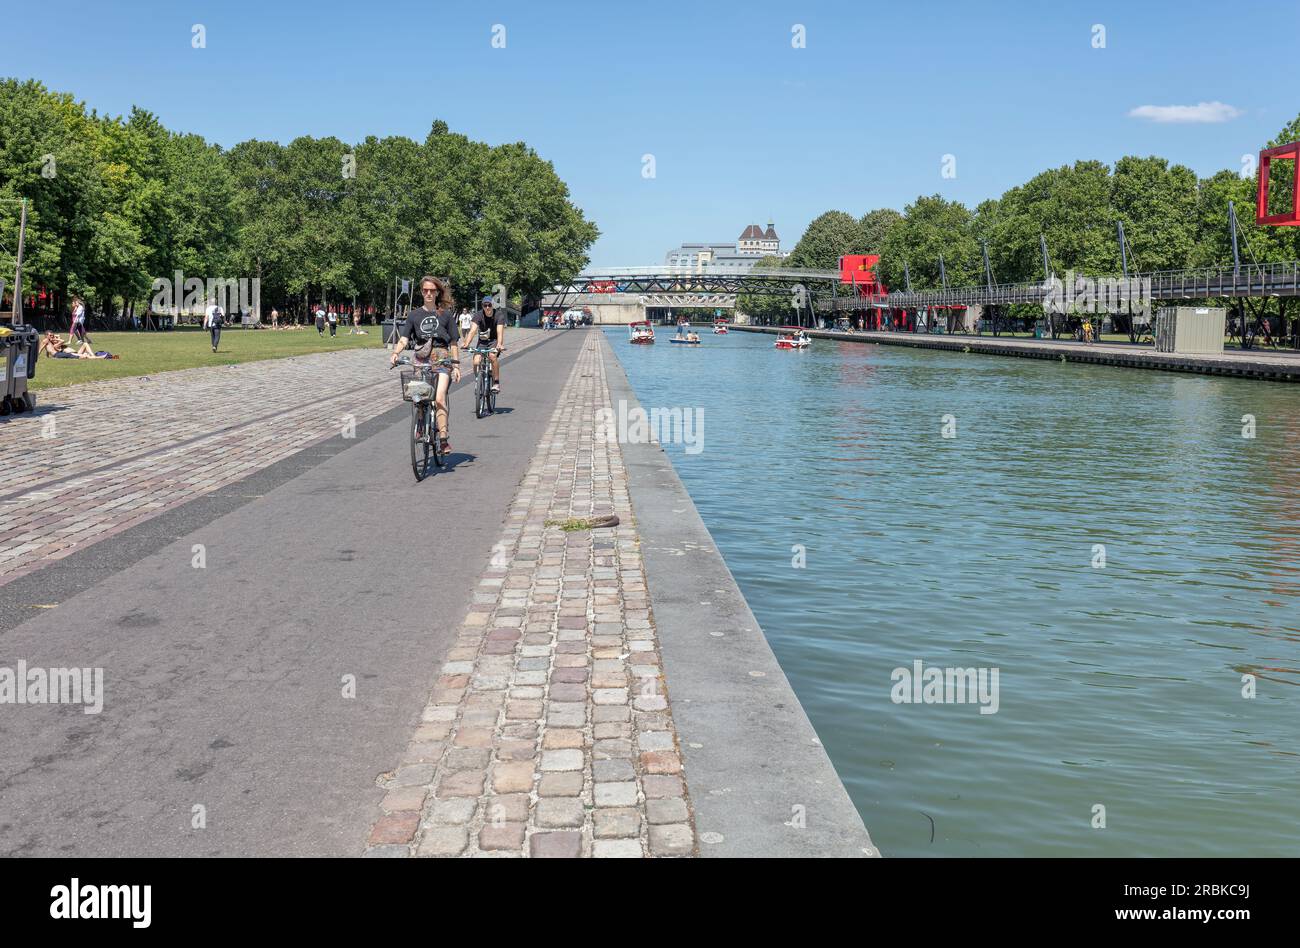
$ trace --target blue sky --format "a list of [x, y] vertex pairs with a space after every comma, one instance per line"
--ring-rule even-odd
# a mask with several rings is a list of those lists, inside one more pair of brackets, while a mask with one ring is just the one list
[[[489, 144], [523, 139], [554, 164], [580, 206], [603, 232], [591, 255], [597, 266], [659, 263], [667, 249], [684, 240], [734, 240], [747, 223], [774, 221], [787, 250], [812, 218], [831, 208], [859, 214], [937, 192], [973, 205], [1050, 167], [1089, 157], [1111, 162], [1125, 154], [1159, 154], [1204, 174], [1239, 164], [1300, 112], [1300, 100], [1286, 70], [1300, 36], [1300, 5], [1289, 2], [866, 3], [751, 0], [747, 3], [373, 2], [198, 0], [123, 3], [42, 1], [13, 5], [6, 15], [4, 75], [39, 79], [52, 89], [70, 92], [102, 113], [121, 114], [138, 103], [174, 129], [196, 132], [227, 147], [247, 137], [288, 141], [302, 133], [358, 141], [368, 135], [404, 134], [422, 140], [434, 118]], [[1128, 116], [1133, 108], [1218, 102], [1240, 113], [1224, 122], [1162, 122]], [[191, 47], [193, 24], [206, 27], [206, 49]], [[941, 177], [942, 158], [956, 156], [956, 178]], [[1106, 27], [1106, 48], [1092, 46], [1093, 24]], [[495, 24], [505, 26], [505, 49], [491, 46]], [[805, 27], [806, 47], [792, 47], [793, 25]], [[655, 158], [655, 178], [642, 177], [645, 154]]]

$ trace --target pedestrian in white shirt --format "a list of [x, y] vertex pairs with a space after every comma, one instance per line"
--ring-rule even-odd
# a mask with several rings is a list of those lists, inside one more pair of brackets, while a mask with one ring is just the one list
[[205, 309], [204, 326], [210, 333], [212, 353], [216, 353], [219, 345], [221, 330], [224, 323], [224, 311], [214, 302]]

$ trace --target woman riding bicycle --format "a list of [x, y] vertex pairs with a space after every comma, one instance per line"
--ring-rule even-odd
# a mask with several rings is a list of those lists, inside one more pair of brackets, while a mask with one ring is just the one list
[[427, 364], [449, 358], [456, 364], [452, 365], [449, 376], [446, 367], [438, 367], [435, 397], [435, 421], [443, 455], [449, 452], [447, 393], [451, 382], [460, 381], [458, 332], [449, 282], [426, 274], [420, 282], [424, 302], [422, 307], [411, 310], [400, 332], [400, 338], [392, 354], [391, 364], [396, 365], [399, 356], [409, 345], [413, 348], [415, 364]]

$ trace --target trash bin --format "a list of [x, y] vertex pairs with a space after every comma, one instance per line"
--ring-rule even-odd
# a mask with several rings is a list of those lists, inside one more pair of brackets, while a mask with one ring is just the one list
[[36, 363], [39, 353], [39, 333], [33, 326], [18, 325], [8, 332], [0, 333], [0, 415], [35, 410], [35, 395], [28, 390], [28, 380], [34, 377]]
[[381, 323], [384, 345], [395, 345], [400, 338], [400, 330], [405, 321], [404, 319], [386, 318]]

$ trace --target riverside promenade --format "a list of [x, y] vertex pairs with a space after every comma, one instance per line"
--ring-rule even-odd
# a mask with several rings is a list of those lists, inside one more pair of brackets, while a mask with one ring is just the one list
[[[0, 423], [0, 458], [8, 465], [0, 630], [7, 665], [103, 668], [102, 713], [38, 704], [0, 706], [0, 839], [0, 855], [275, 855], [690, 856], [877, 855], [863, 824], [660, 445], [596, 441], [594, 410], [635, 398], [601, 331], [511, 332], [499, 415], [474, 420], [466, 380], [453, 388], [451, 466], [417, 485], [408, 470], [409, 413], [381, 348], [179, 372], [45, 391], [37, 413]], [[618, 527], [567, 531], [552, 521], [610, 513], [620, 516]]]
[[[594, 436], [598, 412], [635, 399], [603, 332], [589, 332], [510, 511], [493, 563], [482, 575], [471, 607], [443, 664], [411, 743], [383, 784], [388, 790], [368, 842], [367, 856], [443, 856], [622, 857], [716, 855], [875, 855], [869, 837], [687, 496], [657, 444], [624, 445]], [[566, 521], [613, 515], [621, 521], [613, 528], [565, 532]], [[645, 495], [633, 503], [633, 484], [645, 484]]]
[[[1078, 341], [941, 334], [871, 331], [851, 332], [807, 329], [809, 337], [854, 342], [973, 353], [1202, 374], [1222, 375], [1276, 381], [1300, 382], [1300, 351], [1260, 349], [1247, 352], [1232, 351], [1211, 355], [1160, 353], [1151, 346], [1126, 343], [1099, 343], [1088, 345]], [[734, 325], [739, 331], [778, 334], [778, 327]]]

